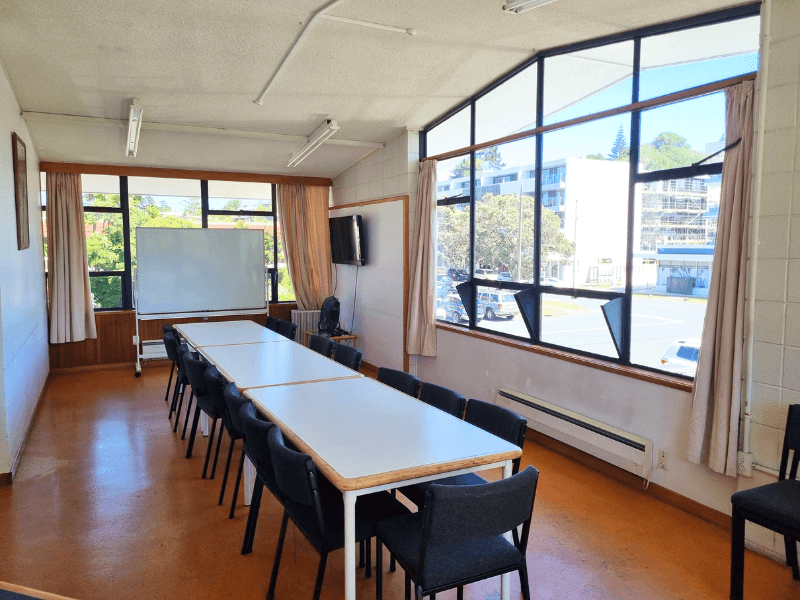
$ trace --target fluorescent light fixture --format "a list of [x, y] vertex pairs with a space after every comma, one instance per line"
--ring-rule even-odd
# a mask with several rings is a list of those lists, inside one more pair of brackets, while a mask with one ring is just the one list
[[519, 14], [538, 7], [554, 2], [556, 0], [513, 0], [508, 2], [502, 7], [503, 11], [513, 13]]
[[138, 146], [142, 122], [143, 108], [138, 104], [138, 100], [134, 99], [131, 104], [130, 108], [128, 134], [127, 138], [126, 153], [126, 157], [136, 157]]
[[299, 149], [294, 152], [288, 166], [295, 167], [330, 137], [340, 129], [336, 121], [331, 119], [326, 119], [312, 134], [308, 139], [308, 142]]
[[328, 20], [351, 24], [366, 27], [410, 35], [416, 35], [416, 30], [397, 27], [381, 24], [342, 17], [324, 14], [320, 17], [327, 20]]

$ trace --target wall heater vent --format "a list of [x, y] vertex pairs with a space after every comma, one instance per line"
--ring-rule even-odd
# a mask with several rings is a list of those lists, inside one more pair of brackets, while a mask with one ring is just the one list
[[507, 388], [499, 388], [497, 395], [497, 404], [514, 411], [528, 419], [528, 426], [535, 430], [612, 464], [643, 478], [649, 478], [653, 465], [651, 441], [533, 397]]
[[297, 310], [291, 310], [291, 318], [293, 323], [297, 324], [298, 328], [296, 336], [296, 342], [306, 345], [306, 337], [305, 332], [308, 331], [317, 332], [320, 318], [320, 310], [307, 310], [303, 311]]

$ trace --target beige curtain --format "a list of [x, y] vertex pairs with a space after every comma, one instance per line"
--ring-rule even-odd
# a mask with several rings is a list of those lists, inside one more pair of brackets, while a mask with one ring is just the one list
[[89, 275], [82, 200], [81, 179], [80, 174], [47, 173], [46, 180], [47, 199], [46, 212], [48, 235], [48, 294], [51, 343], [76, 342], [97, 337]]
[[414, 237], [411, 258], [413, 262], [410, 285], [409, 310], [407, 330], [407, 353], [428, 356], [436, 356], [435, 301], [434, 293], [436, 249], [436, 160], [429, 160], [421, 162], [418, 186], [417, 201], [416, 237]]
[[330, 295], [330, 277], [331, 259], [328, 209], [329, 205], [329, 188], [323, 186], [277, 185], [277, 206], [283, 246], [290, 276], [299, 310], [314, 310], [320, 308], [325, 298]]
[[752, 154], [754, 135], [753, 114], [754, 82], [747, 81], [726, 89], [726, 146], [741, 138], [739, 145], [726, 151], [723, 164], [719, 216], [713, 268], [702, 338], [701, 350], [693, 390], [694, 394], [687, 447], [687, 459], [698, 464], [705, 459], [713, 471], [735, 477], [737, 473], [737, 459], [742, 377], [742, 360], [745, 318], [745, 297], [751, 197]]

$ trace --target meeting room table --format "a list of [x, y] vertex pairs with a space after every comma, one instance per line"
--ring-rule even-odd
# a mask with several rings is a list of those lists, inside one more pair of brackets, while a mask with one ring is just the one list
[[195, 348], [211, 346], [234, 345], [275, 342], [289, 342], [287, 338], [251, 320], [203, 322], [177, 324], [173, 327]]

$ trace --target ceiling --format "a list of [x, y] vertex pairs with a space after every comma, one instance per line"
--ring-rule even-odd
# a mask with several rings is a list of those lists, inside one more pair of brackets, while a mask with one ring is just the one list
[[[417, 130], [539, 50], [634, 29], [740, 4], [734, 0], [563, 0], [517, 15], [502, 12], [503, 0], [405, 0], [401, 2], [342, 0], [328, 12], [333, 15], [417, 30], [413, 36], [321, 19], [314, 22], [259, 107], [254, 102], [308, 20], [325, 0], [272, 1], [156, 0], [3, 0], [0, 10], [0, 59], [25, 114], [40, 160], [241, 171], [334, 177], [406, 128]], [[294, 169], [286, 167], [292, 154], [325, 118], [337, 119], [340, 129], [332, 140], [352, 140], [369, 144], [343, 145], [325, 144]], [[144, 124], [137, 158], [127, 159], [124, 153], [128, 106], [134, 97], [144, 106]]]

